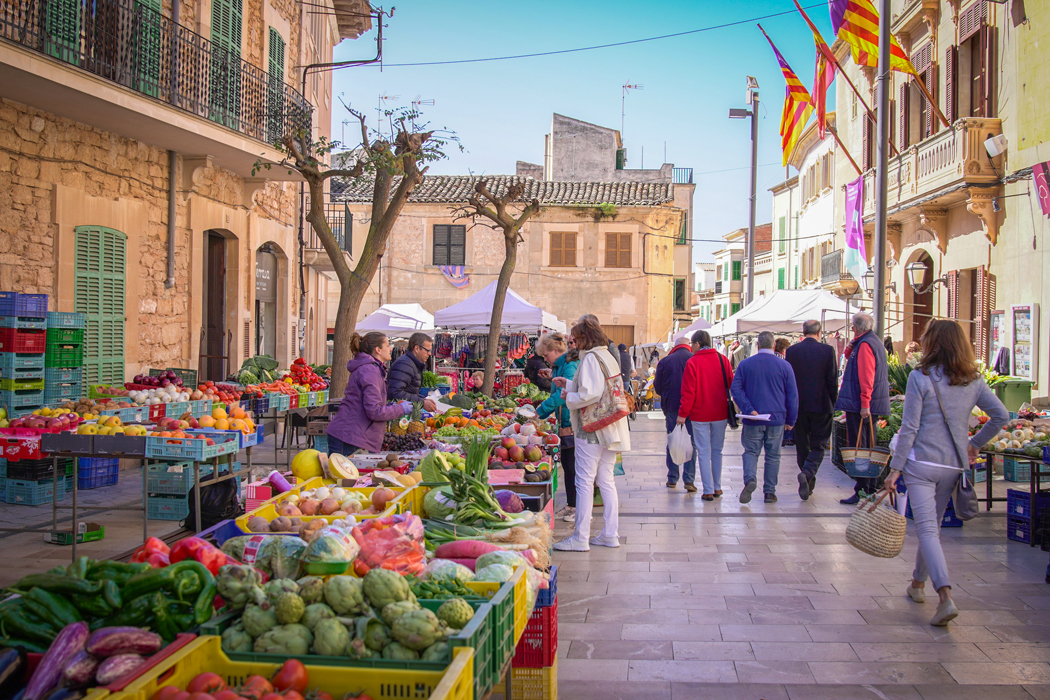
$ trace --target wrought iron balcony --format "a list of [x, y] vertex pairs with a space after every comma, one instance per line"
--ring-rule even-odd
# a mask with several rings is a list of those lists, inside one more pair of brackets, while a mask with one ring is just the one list
[[[272, 144], [287, 132], [310, 130], [312, 107], [301, 94], [280, 79], [240, 59], [239, 52], [228, 50], [135, 0], [0, 0], [0, 38], [17, 44], [157, 100], [205, 118], [260, 141]], [[17, 99], [18, 95], [5, 89], [5, 95]]]
[[[352, 259], [351, 253], [353, 242], [353, 214], [346, 203], [341, 201], [333, 201], [329, 199], [324, 203], [325, 215], [334, 236], [347, 259]], [[306, 241], [304, 257], [304, 262], [314, 268], [320, 270], [330, 271], [334, 270], [330, 259], [319, 238], [313, 230], [308, 221], [305, 225], [305, 237]]]
[[850, 273], [846, 271], [843, 265], [843, 249], [836, 249], [822, 256], [821, 261], [821, 287], [833, 290], [854, 285], [854, 278]]

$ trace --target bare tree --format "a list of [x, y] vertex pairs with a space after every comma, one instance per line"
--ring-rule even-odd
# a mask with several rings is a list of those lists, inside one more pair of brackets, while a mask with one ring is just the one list
[[[392, 125], [392, 134], [388, 137], [377, 131], [369, 132], [364, 115], [343, 104], [360, 123], [361, 145], [355, 152], [357, 160], [347, 168], [329, 168], [320, 160], [340, 144], [323, 139], [311, 144], [308, 133], [286, 134], [277, 146], [286, 157], [279, 164], [257, 162], [256, 168], [285, 167], [302, 175], [309, 192], [309, 207], [305, 216], [332, 263], [341, 289], [335, 324], [331, 385], [331, 397], [343, 397], [348, 378], [349, 347], [359, 310], [384, 254], [391, 231], [411, 193], [424, 179], [428, 162], [444, 158], [443, 147], [456, 136], [434, 137], [435, 131], [423, 131], [416, 126], [417, 112], [409, 110], [394, 110], [387, 113]], [[325, 184], [334, 177], [352, 181], [371, 177], [373, 186], [371, 217], [363, 249], [355, 266], [351, 268], [325, 214]]]
[[[458, 218], [469, 218], [476, 221], [478, 216], [489, 219], [504, 233], [505, 258], [500, 271], [494, 297], [489, 327], [482, 393], [491, 397], [495, 378], [495, 364], [498, 348], [503, 309], [507, 292], [516, 264], [517, 244], [524, 241], [520, 231], [525, 222], [540, 211], [540, 203], [536, 198], [524, 204], [525, 186], [519, 183], [511, 184], [501, 196], [492, 193], [483, 178], [475, 184], [474, 192], [468, 199], [467, 204], [456, 209]], [[520, 212], [515, 215], [513, 209], [523, 205]]]

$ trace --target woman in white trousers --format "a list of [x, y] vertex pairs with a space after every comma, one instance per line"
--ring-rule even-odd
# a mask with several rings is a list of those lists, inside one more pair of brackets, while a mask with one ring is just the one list
[[[580, 497], [577, 504], [574, 535], [553, 545], [558, 551], [589, 551], [590, 546], [619, 547], [618, 530], [618, 497], [613, 475], [617, 454], [630, 450], [630, 438], [626, 416], [594, 432], [583, 431], [581, 421], [581, 410], [598, 402], [605, 391], [607, 378], [618, 376], [620, 372], [619, 360], [609, 352], [607, 337], [595, 320], [585, 317], [573, 327], [571, 333], [580, 353], [580, 363], [574, 379], [555, 378], [552, 383], [561, 388], [568, 407], [575, 440], [576, 458], [576, 488]], [[598, 485], [604, 507], [604, 524], [601, 532], [593, 537], [589, 534], [594, 500], [589, 496]]]

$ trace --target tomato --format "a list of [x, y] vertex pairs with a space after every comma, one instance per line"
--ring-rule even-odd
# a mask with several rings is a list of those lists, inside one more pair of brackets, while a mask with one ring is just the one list
[[271, 692], [273, 693], [268, 693], [262, 696], [259, 700], [284, 700], [284, 696], [281, 695], [275, 692]]
[[245, 683], [240, 689], [240, 694], [246, 698], [252, 698], [259, 700], [264, 696], [273, 692], [274, 688], [270, 681], [261, 676], [254, 675], [247, 678]]
[[284, 700], [305, 700], [304, 696], [301, 693], [294, 689], [288, 689], [282, 693]]
[[204, 692], [194, 692], [188, 695], [188, 700], [215, 700], [211, 694]]
[[282, 666], [274, 676], [272, 680], [274, 688], [281, 691], [285, 691], [291, 689], [297, 691], [301, 694], [306, 691], [309, 678], [305, 665], [300, 661], [293, 659], [288, 659]]
[[[191, 693], [205, 693], [212, 694], [226, 689], [226, 684], [222, 677], [214, 673], [206, 672], [198, 675], [191, 680], [186, 686], [186, 690]], [[192, 540], [197, 538], [188, 538]]]
[[215, 693], [213, 696], [215, 700], [240, 700], [240, 696], [234, 691], [229, 689], [225, 689]]
[[348, 696], [343, 700], [372, 700], [371, 696], [368, 695], [363, 692], [355, 696]]
[[150, 700], [172, 700], [173, 696], [186, 692], [176, 686], [172, 685], [166, 685], [157, 690], [153, 695]]

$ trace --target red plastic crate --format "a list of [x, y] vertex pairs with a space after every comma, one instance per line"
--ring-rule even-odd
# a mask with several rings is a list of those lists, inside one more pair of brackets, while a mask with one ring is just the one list
[[552, 606], [534, 609], [527, 624], [524, 632], [517, 645], [513, 661], [513, 667], [536, 668], [544, 668], [553, 666], [557, 656], [558, 632], [558, 605], [556, 595]]
[[44, 353], [46, 348], [46, 331], [38, 330], [26, 330], [10, 328], [0, 328], [0, 352], [17, 353]]

